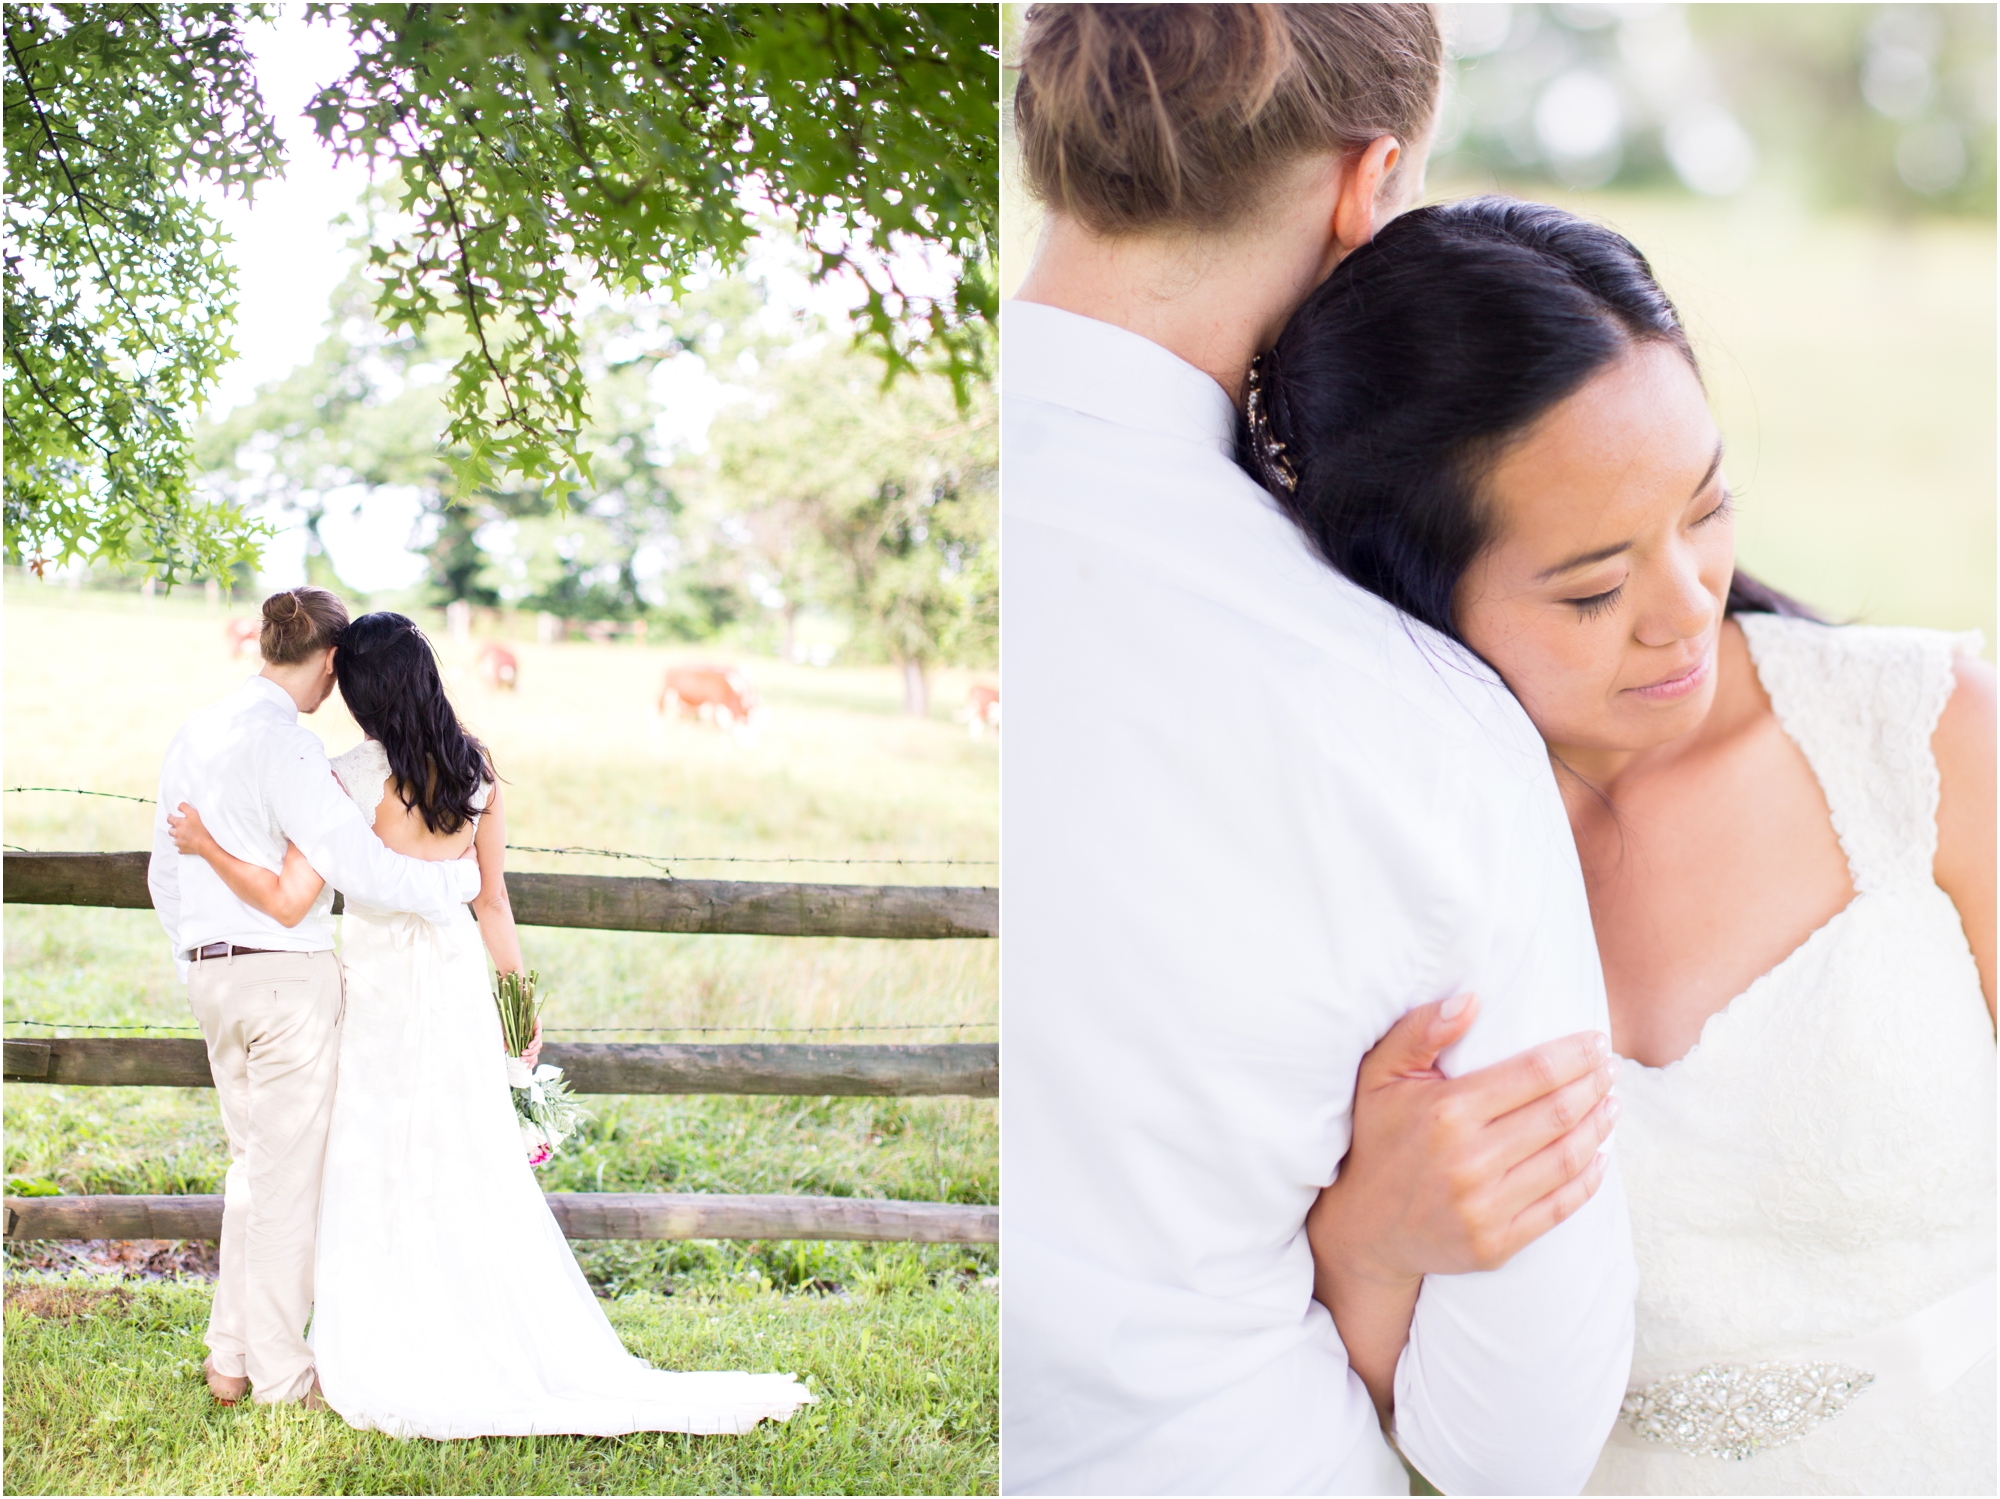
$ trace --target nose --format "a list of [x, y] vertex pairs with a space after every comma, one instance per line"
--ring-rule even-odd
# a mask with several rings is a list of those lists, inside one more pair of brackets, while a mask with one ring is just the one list
[[1703, 578], [1700, 557], [1691, 549], [1682, 552], [1666, 569], [1655, 595], [1639, 618], [1636, 633], [1641, 644], [1651, 647], [1672, 646], [1684, 640], [1697, 638], [1708, 632], [1719, 618], [1722, 600]]

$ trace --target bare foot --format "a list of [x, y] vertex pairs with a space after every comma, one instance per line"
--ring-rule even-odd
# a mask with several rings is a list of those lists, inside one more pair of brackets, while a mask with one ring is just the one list
[[212, 1355], [203, 1362], [203, 1369], [208, 1387], [218, 1403], [224, 1406], [233, 1406], [241, 1400], [248, 1387], [247, 1377], [222, 1375], [214, 1369]]

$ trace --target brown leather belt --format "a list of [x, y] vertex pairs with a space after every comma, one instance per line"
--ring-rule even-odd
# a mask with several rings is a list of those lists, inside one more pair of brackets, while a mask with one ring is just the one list
[[278, 950], [255, 949], [236, 946], [223, 942], [217, 942], [193, 951], [190, 956], [191, 961], [247, 955], [270, 953]]

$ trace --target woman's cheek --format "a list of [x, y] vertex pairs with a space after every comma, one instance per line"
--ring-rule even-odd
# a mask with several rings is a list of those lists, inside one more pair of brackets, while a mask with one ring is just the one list
[[1566, 734], [1574, 727], [1579, 704], [1577, 700], [1579, 631], [1576, 619], [1563, 617], [1560, 611], [1540, 611], [1511, 637], [1503, 654], [1493, 662], [1544, 738], [1566, 741]]

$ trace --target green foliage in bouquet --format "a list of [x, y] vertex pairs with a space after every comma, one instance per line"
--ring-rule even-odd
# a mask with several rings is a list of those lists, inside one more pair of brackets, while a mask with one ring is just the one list
[[529, 1071], [520, 1060], [534, 1035], [542, 1004], [537, 997], [538, 971], [530, 970], [524, 973], [502, 973], [496, 981], [495, 999], [502, 1023], [504, 1045], [510, 1060], [510, 1088], [518, 1122], [531, 1165], [542, 1165], [554, 1156], [564, 1140], [574, 1133], [588, 1116], [563, 1079], [561, 1069], [544, 1063]]
[[506, 1049], [510, 1057], [523, 1055], [532, 1038], [541, 1008], [536, 993], [539, 976], [536, 970], [524, 972], [503, 973], [498, 976], [495, 992], [496, 1005], [499, 1010]]

